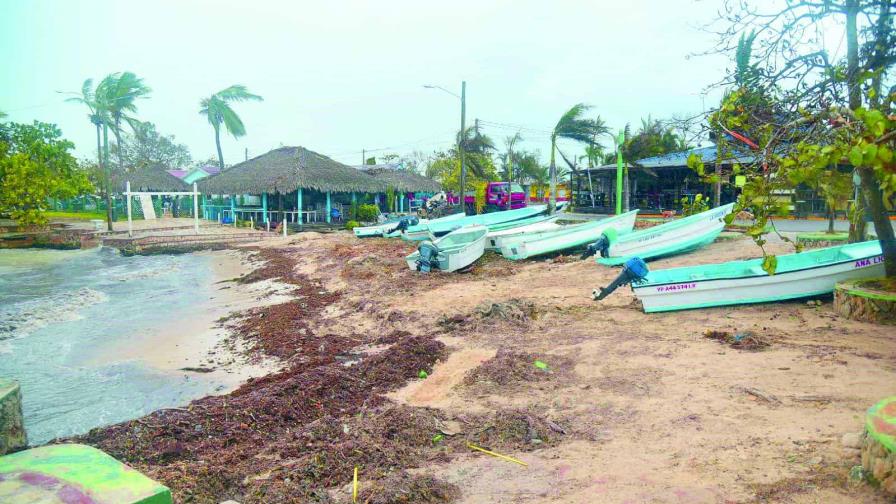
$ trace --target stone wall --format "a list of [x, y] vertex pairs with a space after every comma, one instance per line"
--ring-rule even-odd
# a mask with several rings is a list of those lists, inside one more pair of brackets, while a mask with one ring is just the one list
[[836, 285], [834, 292], [834, 310], [841, 315], [849, 319], [880, 324], [896, 324], [896, 294], [886, 292], [866, 286], [869, 280], [854, 282], [843, 282]]
[[27, 447], [27, 437], [23, 421], [21, 392], [17, 382], [10, 380], [0, 379], [0, 455], [19, 450]]

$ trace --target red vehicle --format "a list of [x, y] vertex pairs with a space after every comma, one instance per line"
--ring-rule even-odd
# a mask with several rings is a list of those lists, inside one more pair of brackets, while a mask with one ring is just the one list
[[[522, 208], [526, 206], [526, 194], [522, 187], [518, 184], [511, 184], [507, 182], [489, 182], [485, 187], [485, 212], [489, 212], [512, 209]], [[475, 208], [475, 197], [474, 193], [468, 191], [465, 195], [464, 201], [467, 208]], [[448, 195], [449, 202], [453, 204], [457, 204], [457, 197], [453, 195]]]

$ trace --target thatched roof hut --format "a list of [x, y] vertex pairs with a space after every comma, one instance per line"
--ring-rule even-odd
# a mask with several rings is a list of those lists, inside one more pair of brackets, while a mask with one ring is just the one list
[[390, 165], [363, 165], [356, 168], [380, 181], [387, 186], [402, 192], [429, 192], [433, 193], [441, 191], [441, 184], [435, 180], [401, 168]]
[[209, 194], [240, 194], [289, 193], [299, 188], [316, 190], [324, 192], [381, 192], [386, 187], [380, 181], [353, 168], [335, 161], [328, 157], [301, 147], [282, 147], [233, 166], [219, 174], [209, 177], [198, 182], [200, 191]]
[[112, 187], [115, 192], [124, 192], [126, 187], [126, 182], [130, 180], [130, 186], [132, 191], [182, 192], [192, 190], [192, 187], [167, 171], [166, 167], [159, 165], [149, 165], [130, 169], [124, 173], [113, 173], [112, 178]]

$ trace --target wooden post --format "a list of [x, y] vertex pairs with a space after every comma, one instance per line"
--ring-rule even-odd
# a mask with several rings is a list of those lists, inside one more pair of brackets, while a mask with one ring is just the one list
[[230, 195], [230, 203], [232, 218], [232, 225], [236, 228], [235, 207], [235, 195]]
[[327, 190], [326, 197], [326, 221], [329, 225], [332, 221], [331, 214], [331, 192]]
[[193, 203], [194, 225], [194, 231], [199, 235], [199, 217], [198, 208], [199, 204], [198, 193], [198, 186], [194, 181], [193, 186]]
[[303, 195], [303, 190], [300, 186], [297, 191], [297, 200], [298, 218], [298, 222], [301, 227], [302, 223]]
[[131, 237], [132, 235], [132, 208], [131, 197], [130, 182], [126, 180], [126, 188], [125, 195], [127, 199], [126, 201], [128, 221], [128, 236]]

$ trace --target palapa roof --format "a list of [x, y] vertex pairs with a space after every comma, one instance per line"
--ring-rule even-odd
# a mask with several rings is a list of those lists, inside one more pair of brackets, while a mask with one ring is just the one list
[[299, 188], [338, 192], [382, 192], [386, 186], [374, 178], [328, 157], [302, 147], [282, 147], [233, 166], [219, 174], [209, 177], [198, 182], [201, 191], [205, 193], [218, 194], [238, 194], [289, 193]]
[[159, 165], [149, 165], [132, 168], [123, 173], [113, 173], [112, 178], [112, 187], [117, 192], [124, 192], [126, 187], [126, 182], [130, 181], [131, 191], [138, 191], [181, 192], [191, 190], [191, 187], [180, 179], [167, 171], [166, 167]]
[[396, 165], [363, 165], [356, 168], [380, 181], [387, 186], [403, 192], [437, 192], [441, 190], [441, 184], [433, 179], [423, 176], [408, 170], [402, 169]]

